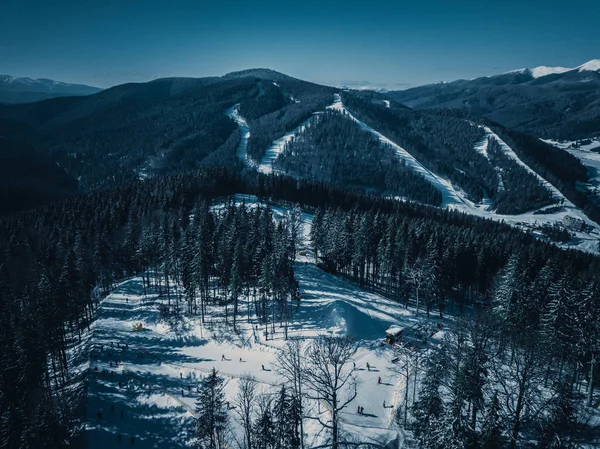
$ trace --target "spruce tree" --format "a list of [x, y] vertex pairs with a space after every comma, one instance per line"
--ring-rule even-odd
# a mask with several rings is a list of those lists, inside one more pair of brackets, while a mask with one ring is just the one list
[[213, 368], [212, 372], [201, 381], [199, 388], [199, 396], [196, 402], [196, 411], [197, 415], [196, 424], [196, 430], [201, 449], [221, 449], [225, 447], [225, 434], [228, 427], [228, 420], [229, 418], [226, 406], [224, 390], [225, 386], [223, 377], [218, 376], [217, 371]]

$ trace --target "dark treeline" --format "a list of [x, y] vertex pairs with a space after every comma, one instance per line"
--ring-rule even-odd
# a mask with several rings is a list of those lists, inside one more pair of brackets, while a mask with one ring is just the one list
[[285, 96], [281, 89], [268, 80], [260, 80], [256, 79], [256, 88], [251, 91], [249, 97], [242, 100], [240, 104], [240, 113], [246, 120], [251, 121], [261, 117], [284, 107], [292, 101]]
[[275, 163], [276, 168], [297, 177], [331, 182], [335, 185], [353, 188], [374, 189], [383, 194], [406, 197], [423, 203], [437, 205], [441, 204], [441, 195], [439, 191], [396, 156], [396, 152], [390, 147], [383, 145], [369, 132], [361, 129], [353, 122], [345, 118], [339, 113], [329, 111], [316, 117], [305, 130], [288, 143]]
[[[311, 234], [316, 256], [324, 269], [339, 273], [366, 288], [372, 289], [420, 312], [442, 314], [450, 310], [460, 314], [467, 305], [474, 306], [475, 320], [468, 318], [447, 336], [439, 351], [428, 359], [419, 399], [412, 404], [412, 420], [407, 420], [407, 412], [411, 405], [406, 401], [397, 411], [397, 423], [413, 430], [422, 448], [516, 448], [523, 431], [532, 432], [540, 448], [569, 447], [590, 437], [585, 417], [578, 409], [584, 404], [591, 406], [594, 381], [600, 380], [596, 370], [600, 347], [600, 296], [599, 261], [597, 257], [576, 252], [566, 252], [523, 236], [506, 234], [493, 229], [481, 234], [473, 228], [445, 224], [432, 220], [407, 217], [400, 213], [385, 214], [369, 211], [319, 210], [315, 215]], [[553, 445], [562, 440], [564, 445]]]

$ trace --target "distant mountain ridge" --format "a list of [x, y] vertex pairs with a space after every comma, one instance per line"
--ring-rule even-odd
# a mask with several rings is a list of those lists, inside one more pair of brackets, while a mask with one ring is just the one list
[[33, 102], [53, 98], [68, 96], [79, 96], [90, 95], [101, 91], [102, 89], [95, 87], [79, 84], [71, 84], [44, 78], [36, 79], [25, 77], [16, 77], [8, 75], [0, 75], [0, 103], [12, 104]]
[[462, 109], [476, 115], [485, 117], [504, 126], [534, 135], [541, 138], [564, 140], [578, 140], [600, 135], [600, 59], [595, 59], [572, 69], [542, 66], [531, 69], [521, 69], [488, 77], [482, 77], [471, 80], [457, 80], [452, 82], [431, 84], [400, 91], [389, 92], [387, 96], [412, 108], [422, 109], [439, 108]]
[[600, 59], [594, 59], [574, 68], [556, 67], [540, 66], [533, 68], [529, 68], [513, 70], [505, 73], [523, 73], [530, 74], [534, 78], [538, 78], [550, 75], [557, 74], [561, 74], [566, 72], [575, 71], [581, 72], [584, 71], [596, 71], [600, 70]]

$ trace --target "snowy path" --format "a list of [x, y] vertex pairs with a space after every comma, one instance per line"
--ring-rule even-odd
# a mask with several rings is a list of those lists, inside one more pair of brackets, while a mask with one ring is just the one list
[[442, 207], [457, 205], [464, 205], [470, 208], [474, 208], [474, 204], [466, 198], [464, 194], [458, 192], [448, 180], [440, 177], [423, 166], [420, 162], [404, 149], [379, 132], [375, 130], [358, 119], [343, 105], [340, 95], [336, 93], [334, 96], [334, 103], [327, 108], [340, 112], [356, 123], [363, 129], [371, 133], [382, 143], [388, 145], [394, 149], [400, 158], [404, 160], [406, 164], [423, 177], [439, 190], [442, 195]]
[[247, 152], [247, 148], [248, 140], [250, 136], [250, 132], [249, 127], [246, 120], [240, 115], [239, 110], [239, 103], [225, 111], [225, 114], [233, 120], [238, 126], [240, 133], [240, 142], [236, 151], [236, 156], [241, 160], [248, 165], [253, 165], [252, 161], [248, 157]]

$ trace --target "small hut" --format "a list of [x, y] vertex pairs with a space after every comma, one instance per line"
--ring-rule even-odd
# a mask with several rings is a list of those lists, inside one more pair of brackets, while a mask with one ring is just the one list
[[403, 332], [402, 328], [396, 325], [391, 325], [386, 331], [386, 340], [388, 344], [393, 344], [397, 342], [401, 337]]

